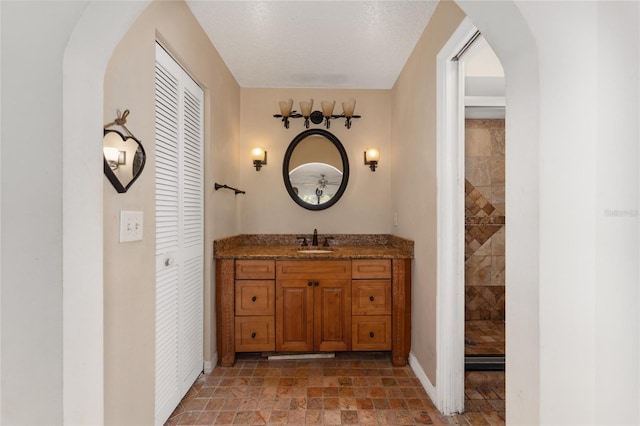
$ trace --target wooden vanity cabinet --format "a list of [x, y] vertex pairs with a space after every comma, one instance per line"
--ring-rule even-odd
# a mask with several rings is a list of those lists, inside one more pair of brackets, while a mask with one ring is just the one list
[[275, 262], [271, 260], [238, 260], [235, 264], [235, 352], [275, 351]]
[[391, 283], [392, 271], [390, 259], [364, 259], [352, 261], [352, 349], [359, 351], [390, 350], [392, 345], [391, 332], [391, 318], [392, 308]]
[[411, 342], [411, 259], [332, 259], [294, 260], [216, 258], [216, 310], [217, 350], [221, 366], [234, 366], [236, 352], [284, 351], [288, 352], [391, 350], [392, 365], [403, 366], [407, 363]]
[[351, 351], [351, 261], [338, 260], [296, 261], [276, 261], [276, 351], [292, 352], [301, 351]]

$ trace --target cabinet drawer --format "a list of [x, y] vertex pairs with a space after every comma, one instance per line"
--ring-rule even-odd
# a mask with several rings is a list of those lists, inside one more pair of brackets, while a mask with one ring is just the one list
[[392, 274], [391, 265], [391, 259], [360, 259], [352, 261], [352, 279], [390, 279]]
[[353, 316], [352, 321], [352, 350], [356, 351], [379, 350], [391, 350], [391, 316], [387, 315], [381, 316]]
[[236, 352], [275, 351], [275, 322], [273, 316], [259, 316], [257, 317], [235, 317], [235, 348]]
[[275, 279], [275, 260], [236, 260], [235, 265], [235, 279]]
[[351, 260], [331, 260], [297, 261], [277, 261], [276, 270], [277, 279], [347, 279], [351, 278]]
[[238, 281], [235, 282], [235, 315], [240, 316], [259, 315], [266, 316], [275, 314], [275, 281], [271, 280], [256, 280]]
[[352, 315], [391, 315], [391, 280], [358, 280], [352, 282]]

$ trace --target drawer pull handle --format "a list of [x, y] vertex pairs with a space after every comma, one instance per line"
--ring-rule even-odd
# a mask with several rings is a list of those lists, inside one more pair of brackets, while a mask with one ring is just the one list
[[251, 335], [251, 337], [253, 340], [254, 338], [255, 340], [256, 334], [254, 331]]
[[313, 282], [309, 281], [308, 284], [309, 287], [313, 286]]
[[373, 338], [375, 336], [374, 332], [371, 331], [369, 334], [370, 338]]
[[252, 302], [254, 302], [258, 299], [256, 298], [258, 297], [254, 296], [251, 298]]
[[372, 303], [374, 300], [374, 296], [370, 296], [369, 299]]
[[318, 287], [319, 286], [319, 282], [317, 281], [315, 281], [314, 284], [314, 286]]

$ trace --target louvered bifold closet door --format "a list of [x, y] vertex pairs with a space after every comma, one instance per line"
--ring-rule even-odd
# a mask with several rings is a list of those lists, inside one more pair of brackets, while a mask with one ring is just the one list
[[155, 423], [163, 425], [202, 370], [203, 364], [203, 141], [203, 91], [161, 47], [157, 44], [155, 77], [156, 85], [156, 142], [155, 147], [156, 223], [156, 348]]

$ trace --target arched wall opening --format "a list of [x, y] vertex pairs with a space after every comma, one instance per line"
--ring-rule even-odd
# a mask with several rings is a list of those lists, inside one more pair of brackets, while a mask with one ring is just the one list
[[[103, 273], [102, 170], [93, 166], [101, 162], [101, 128], [103, 124], [103, 85], [106, 66], [117, 44], [148, 2], [90, 2], [68, 43], [64, 59], [63, 122], [63, 137], [64, 163], [74, 167], [63, 167], [63, 338], [64, 422], [72, 424], [102, 423], [104, 418], [104, 372]], [[528, 272], [519, 290], [508, 292], [507, 299], [509, 310], [527, 314], [517, 318], [508, 318], [509, 328], [507, 335], [517, 333], [523, 336], [521, 345], [515, 348], [509, 347], [507, 364], [513, 366], [507, 382], [510, 421], [537, 419], [539, 414], [538, 391], [536, 370], [530, 367], [538, 365], [539, 347], [537, 339], [537, 216], [537, 152], [537, 62], [533, 39], [517, 7], [511, 2], [483, 3], [479, 4], [460, 2], [460, 6], [480, 29], [495, 50], [504, 66], [508, 81], [507, 100], [510, 109], [507, 119], [507, 131], [521, 140], [523, 149], [509, 152], [507, 159], [507, 179], [512, 189], [507, 188], [507, 200], [514, 188], [526, 188], [530, 193], [521, 211], [513, 209], [513, 215], [527, 224], [510, 223], [511, 231], [506, 240], [513, 258], [507, 260], [509, 278]], [[82, 169], [83, 181], [73, 180], [78, 170]], [[525, 389], [526, 394], [514, 394]]]

